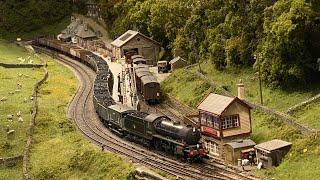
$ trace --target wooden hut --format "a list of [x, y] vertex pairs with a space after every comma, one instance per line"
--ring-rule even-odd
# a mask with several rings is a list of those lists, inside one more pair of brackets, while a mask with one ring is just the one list
[[242, 159], [243, 157], [247, 157], [249, 152], [254, 152], [254, 148], [253, 148], [256, 144], [255, 142], [249, 139], [244, 139], [246, 140], [236, 140], [225, 144], [225, 161], [234, 165], [237, 165], [238, 161], [238, 159]]
[[187, 61], [182, 58], [179, 56], [177, 57], [176, 57], [169, 62], [172, 71], [179, 68], [185, 67], [187, 65]]
[[256, 149], [257, 163], [262, 163], [262, 167], [265, 168], [269, 168], [273, 166], [278, 166], [280, 163], [283, 157], [287, 154], [290, 149], [292, 145], [292, 143], [281, 140], [275, 139], [270, 141], [259, 144], [254, 147]]

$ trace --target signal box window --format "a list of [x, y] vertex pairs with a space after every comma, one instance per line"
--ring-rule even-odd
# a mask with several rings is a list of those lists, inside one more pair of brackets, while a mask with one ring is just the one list
[[232, 128], [239, 127], [239, 115], [232, 115], [230, 116], [224, 117], [224, 119], [222, 121], [222, 129], [228, 129]]

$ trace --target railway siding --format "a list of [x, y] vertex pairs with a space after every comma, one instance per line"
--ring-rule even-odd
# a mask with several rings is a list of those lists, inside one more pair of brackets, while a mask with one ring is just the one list
[[[203, 171], [196, 167], [189, 164], [180, 162], [164, 156], [153, 152], [146, 148], [140, 145], [129, 142], [116, 136], [109, 131], [104, 128], [101, 124], [102, 124], [97, 118], [93, 118], [96, 114], [93, 108], [91, 98], [88, 93], [92, 86], [90, 85], [84, 85], [78, 92], [79, 95], [73, 99], [75, 103], [69, 106], [72, 110], [73, 114], [73, 118], [77, 126], [82, 133], [95, 144], [99, 145], [104, 150], [108, 150], [124, 156], [129, 158], [133, 161], [143, 164], [147, 166], [162, 170], [172, 175], [179, 177], [183, 179], [238, 179], [238, 177], [244, 178], [241, 176], [236, 175], [238, 174], [231, 173], [228, 169], [224, 172], [217, 171], [214, 169], [210, 169], [210, 171]], [[93, 82], [93, 80], [88, 80], [86, 71], [80, 76], [83, 76], [86, 84], [89, 84]], [[77, 66], [73, 67], [79, 71], [83, 71]]]

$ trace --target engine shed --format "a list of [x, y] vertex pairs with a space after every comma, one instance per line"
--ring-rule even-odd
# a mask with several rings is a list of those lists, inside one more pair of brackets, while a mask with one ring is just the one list
[[126, 53], [130, 51], [135, 51], [137, 55], [141, 55], [146, 59], [146, 63], [149, 65], [156, 65], [156, 64], [159, 59], [159, 54], [161, 46], [160, 43], [159, 43], [139, 32], [131, 30], [129, 30], [116, 39], [111, 43], [112, 47], [112, 53], [115, 58], [118, 59], [124, 58]]

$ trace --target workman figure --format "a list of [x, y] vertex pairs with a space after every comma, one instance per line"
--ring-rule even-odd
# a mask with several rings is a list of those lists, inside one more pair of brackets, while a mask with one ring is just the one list
[[249, 153], [248, 159], [251, 166], [253, 165], [253, 158], [254, 160], [253, 154], [254, 153], [250, 152]]

